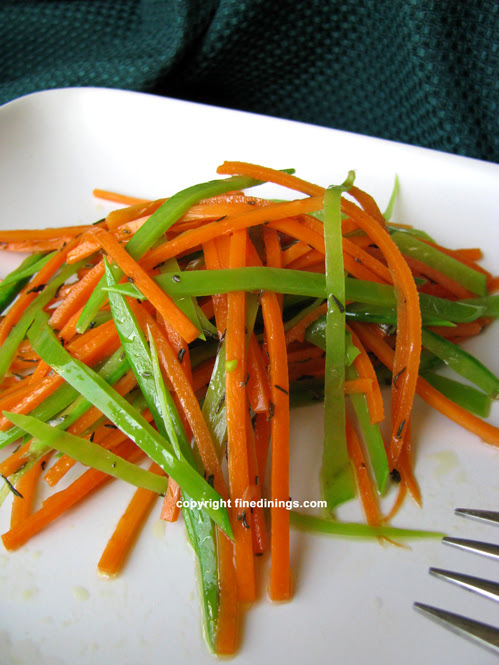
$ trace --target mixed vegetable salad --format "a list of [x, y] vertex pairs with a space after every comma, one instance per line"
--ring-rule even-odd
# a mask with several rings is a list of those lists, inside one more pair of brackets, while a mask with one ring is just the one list
[[[498, 280], [478, 264], [480, 249], [445, 249], [425, 232], [389, 221], [397, 188], [384, 215], [371, 196], [357, 187], [351, 171], [343, 183], [326, 189], [296, 177], [293, 171], [227, 161], [217, 171], [229, 177], [190, 187], [166, 199], [150, 201], [98, 190], [94, 194], [122, 205], [92, 225], [30, 231], [0, 231], [0, 249], [30, 254], [0, 285], [0, 406], [0, 447], [7, 451], [0, 468], [4, 482], [1, 499], [12, 493], [11, 526], [1, 538], [6, 549], [15, 550], [113, 477], [138, 487], [98, 562], [100, 574], [118, 575], [146, 517], [161, 495], [161, 519], [174, 523], [181, 514], [197, 560], [207, 643], [216, 654], [233, 654], [238, 646], [242, 603], [256, 601], [258, 570], [254, 557], [270, 554], [269, 596], [279, 602], [292, 597], [289, 549], [290, 526], [339, 535], [391, 539], [440, 536], [433, 532], [398, 529], [388, 524], [408, 493], [420, 505], [421, 496], [414, 470], [411, 414], [415, 394], [489, 445], [499, 446], [499, 429], [486, 421], [491, 402], [499, 393], [499, 379], [460, 345], [479, 333], [499, 315]], [[324, 435], [320, 481], [326, 509], [313, 515], [290, 510], [289, 461], [290, 408], [324, 401]], [[335, 508], [358, 495], [365, 513], [366, 524], [341, 523], [334, 518]], [[269, 181], [299, 194], [292, 200], [266, 200], [253, 195], [252, 188]], [[379, 502], [392, 484], [398, 487], [392, 509], [384, 515]], [[83, 472], [61, 491], [55, 486], [77, 462]], [[42, 480], [55, 490], [40, 506], [35, 497]], [[387, 417], [381, 391], [390, 385], [391, 407]], [[389, 436], [384, 438], [379, 425], [389, 418]], [[445, 365], [457, 376], [450, 378], [437, 371]]]

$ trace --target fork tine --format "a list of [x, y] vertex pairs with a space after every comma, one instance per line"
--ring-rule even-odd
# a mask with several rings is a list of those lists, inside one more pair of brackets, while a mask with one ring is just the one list
[[499, 512], [492, 511], [488, 510], [484, 510], [468, 509], [459, 508], [455, 510], [455, 514], [461, 516], [481, 521], [484, 521], [493, 524], [499, 524]]
[[414, 607], [437, 622], [459, 634], [468, 638], [484, 647], [491, 649], [495, 653], [499, 653], [499, 629], [490, 625], [478, 622], [469, 618], [421, 603], [415, 602]]
[[499, 601], [499, 583], [493, 582], [469, 575], [441, 569], [437, 568], [430, 568], [429, 570], [430, 574], [455, 584], [461, 587], [493, 600]]
[[495, 559], [499, 559], [499, 545], [498, 545], [471, 540], [459, 538], [443, 537], [442, 543], [456, 547], [460, 549], [484, 555]]

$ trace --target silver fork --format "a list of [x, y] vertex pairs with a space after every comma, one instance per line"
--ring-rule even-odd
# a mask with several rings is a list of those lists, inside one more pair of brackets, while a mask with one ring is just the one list
[[[446, 627], [499, 654], [499, 628], [441, 609], [415, 601], [414, 606], [417, 610]], [[492, 600], [499, 602], [499, 583], [451, 571], [430, 567], [429, 572], [436, 577], [440, 578]], [[477, 541], [458, 538], [443, 537], [443, 543], [463, 550], [480, 554], [494, 559], [499, 560], [499, 545]], [[455, 514], [491, 524], [499, 525], [499, 512], [468, 509], [456, 509]]]

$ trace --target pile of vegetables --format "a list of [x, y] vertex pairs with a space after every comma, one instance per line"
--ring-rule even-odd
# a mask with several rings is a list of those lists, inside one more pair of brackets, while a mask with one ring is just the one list
[[[10, 529], [2, 537], [5, 548], [13, 551], [108, 481], [116, 477], [138, 487], [101, 556], [97, 569], [108, 577], [119, 573], [140, 527], [160, 494], [162, 519], [174, 523], [181, 512], [198, 563], [206, 638], [212, 651], [228, 655], [237, 649], [241, 604], [257, 600], [255, 556], [270, 552], [270, 598], [279, 602], [292, 596], [289, 556], [289, 526], [340, 535], [399, 539], [440, 534], [392, 528], [387, 523], [409, 493], [420, 504], [421, 496], [413, 468], [411, 412], [415, 395], [490, 445], [499, 445], [499, 429], [484, 420], [499, 389], [499, 379], [460, 346], [499, 315], [498, 280], [478, 264], [480, 249], [447, 250], [422, 231], [389, 222], [395, 194], [383, 215], [372, 197], [355, 186], [353, 173], [340, 185], [325, 189], [286, 172], [239, 162], [225, 162], [217, 171], [227, 177], [191, 187], [163, 200], [148, 201], [96, 190], [95, 195], [124, 205], [93, 225], [29, 231], [0, 231], [0, 248], [30, 254], [0, 285], [1, 320], [0, 325], [0, 448], [8, 449], [0, 468], [4, 481], [1, 498], [13, 493]], [[324, 431], [321, 488], [327, 507], [322, 517], [289, 511], [289, 409], [324, 400]], [[346, 524], [333, 520], [334, 508], [359, 494], [368, 524]], [[242, 191], [270, 181], [300, 194], [294, 201], [269, 201]], [[78, 478], [37, 505], [36, 492], [42, 479], [53, 488], [77, 462], [82, 465]], [[391, 385], [390, 435], [384, 440], [379, 426], [385, 418], [382, 385]], [[399, 485], [391, 513], [383, 516], [379, 501], [393, 482]], [[449, 378], [435, 371], [446, 365], [459, 377]], [[270, 511], [263, 509], [261, 498], [269, 499]]]

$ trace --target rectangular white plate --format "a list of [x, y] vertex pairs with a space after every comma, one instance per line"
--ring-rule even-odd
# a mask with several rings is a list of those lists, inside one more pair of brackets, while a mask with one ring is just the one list
[[[334, 130], [135, 93], [97, 89], [70, 89], [33, 94], [0, 108], [0, 204], [2, 228], [31, 228], [96, 221], [110, 208], [91, 197], [95, 186], [151, 198], [169, 195], [183, 187], [214, 178], [216, 166], [226, 159], [252, 161], [278, 168], [295, 167], [301, 177], [326, 185], [342, 181], [349, 169], [357, 169], [357, 185], [373, 193], [384, 209], [397, 172], [402, 186], [395, 212], [396, 220], [423, 228], [450, 247], [479, 246], [485, 250], [485, 266], [492, 269], [499, 253], [497, 226], [499, 168], [491, 164]], [[122, 576], [113, 582], [97, 578], [95, 570], [100, 554], [133, 489], [114, 482], [40, 534], [19, 552], [0, 554], [0, 661], [5, 665], [91, 665], [155, 663], [213, 663], [202, 639], [193, 555], [187, 544], [182, 522], [164, 527], [155, 509]], [[417, 665], [424, 663], [494, 663], [493, 656], [433, 624], [412, 609], [412, 601], [419, 600], [497, 624], [497, 606], [429, 577], [427, 569], [432, 564], [497, 579], [497, 564], [447, 548], [437, 541], [416, 542], [406, 549], [292, 533], [292, 561], [296, 579], [296, 596], [290, 604], [271, 605], [262, 586], [260, 602], [246, 614], [242, 646], [236, 663], [373, 663]], [[452, 516], [455, 506], [497, 509], [499, 502], [498, 452], [418, 402], [414, 426], [417, 443], [417, 474], [422, 487], [425, 508], [421, 511], [408, 501], [394, 523], [400, 526], [443, 530], [452, 535], [498, 541], [498, 530]], [[293, 499], [318, 498], [317, 472], [320, 456], [322, 405], [293, 414], [291, 484]], [[497, 333], [491, 329], [467, 347], [497, 372]], [[361, 519], [359, 508], [349, 505], [339, 513], [344, 518]], [[1, 533], [8, 528], [9, 501], [0, 510]], [[13, 267], [14, 259], [1, 254], [0, 266], [4, 274]], [[266, 186], [261, 194], [282, 196], [282, 190]], [[497, 407], [491, 420], [499, 420]]]

